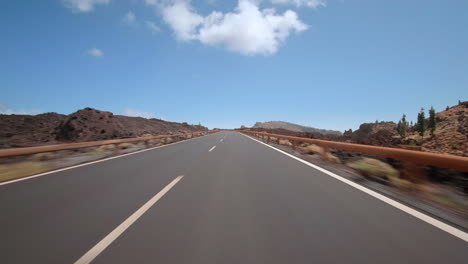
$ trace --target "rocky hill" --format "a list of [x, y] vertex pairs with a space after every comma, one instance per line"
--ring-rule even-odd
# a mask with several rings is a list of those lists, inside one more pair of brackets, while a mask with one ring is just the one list
[[302, 126], [297, 124], [281, 121], [270, 121], [268, 122], [258, 122], [251, 128], [258, 129], [282, 129], [291, 131], [295, 132], [314, 133], [318, 133], [326, 135], [339, 135], [343, 134], [339, 131], [330, 130], [313, 128], [313, 127]]
[[409, 145], [415, 147], [419, 147], [420, 150], [437, 153], [444, 153], [464, 156], [468, 156], [468, 102], [461, 102], [460, 104], [449, 108], [436, 114], [436, 120], [437, 124], [434, 136], [431, 136], [428, 131], [422, 138], [414, 128], [410, 128], [405, 139], [401, 139], [397, 132], [397, 124], [393, 122], [364, 123], [355, 131], [345, 131], [344, 136], [347, 140], [355, 143], [384, 146], [394, 146]]
[[[468, 101], [461, 103], [458, 105], [436, 114], [436, 118], [437, 124], [434, 136], [426, 135], [421, 141], [422, 150], [438, 153], [447, 153], [464, 156], [468, 156]], [[408, 138], [418, 140], [418, 136], [420, 138], [416, 133], [412, 133]]]
[[0, 148], [40, 145], [57, 143], [54, 132], [59, 125], [67, 118], [67, 116], [55, 113], [46, 113], [33, 116], [29, 115], [0, 115]]
[[102, 111], [90, 108], [85, 108], [67, 116], [55, 113], [49, 113], [32, 116], [30, 115], [0, 115], [0, 148], [22, 147], [74, 142], [78, 142], [124, 138], [137, 137], [151, 135], [169, 134], [207, 130], [205, 127], [181, 123], [169, 122], [157, 119], [147, 119], [139, 117], [132, 117], [116, 115], [110, 112]]

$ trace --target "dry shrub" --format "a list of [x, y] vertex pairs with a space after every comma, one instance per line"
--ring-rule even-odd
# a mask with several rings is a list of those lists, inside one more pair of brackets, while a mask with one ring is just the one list
[[122, 143], [118, 145], [118, 148], [122, 150], [127, 149], [133, 146], [131, 145], [133, 144], [127, 143]]
[[280, 139], [279, 144], [281, 145], [292, 146], [292, 143], [288, 140]]
[[43, 153], [39, 153], [32, 155], [30, 159], [33, 161], [45, 161], [50, 160], [55, 158], [55, 153], [51, 152], [45, 152]]
[[324, 153], [324, 149], [322, 147], [312, 144], [310, 145], [305, 145], [307, 146], [303, 147], [303, 151], [308, 154], [318, 154], [322, 155]]
[[360, 160], [346, 164], [350, 167], [358, 171], [365, 176], [374, 176], [382, 178], [389, 180], [392, 185], [400, 189], [411, 191], [415, 191], [423, 193], [429, 195], [433, 197], [443, 196], [441, 191], [429, 184], [416, 184], [412, 182], [405, 179], [400, 178], [400, 174], [398, 171], [388, 164], [379, 160], [369, 158], [365, 158]]
[[174, 140], [174, 139], [170, 137], [166, 138], [165, 138], [164, 142], [166, 143], [164, 144], [169, 144], [175, 141]]
[[115, 144], [110, 144], [106, 145], [103, 145], [99, 147], [99, 150], [104, 151], [113, 151], [117, 148]]
[[323, 157], [325, 160], [339, 164], [341, 164], [341, 160], [339, 158], [328, 152], [324, 154]]
[[363, 159], [346, 164], [352, 168], [356, 170], [365, 176], [374, 176], [386, 179], [391, 181], [393, 179], [399, 178], [399, 172], [390, 165], [386, 163], [379, 160], [368, 158], [363, 158]]
[[442, 195], [442, 192], [433, 186], [429, 184], [413, 184], [413, 188], [418, 191], [421, 192], [432, 195], [439, 196], [437, 195]]
[[368, 158], [363, 158], [363, 159], [353, 162], [346, 164], [350, 167], [356, 170], [365, 176], [373, 176], [389, 180], [392, 185], [398, 188], [408, 190], [412, 190], [416, 187], [412, 182], [400, 178], [400, 173], [394, 168], [390, 165], [382, 161], [374, 159]]
[[9, 164], [0, 164], [0, 182], [14, 179], [32, 175], [44, 172], [49, 170], [48, 166], [42, 162], [27, 161], [25, 162], [21, 162]]
[[414, 184], [407, 180], [399, 178], [392, 178], [391, 181], [392, 185], [393, 185], [398, 188], [407, 190], [411, 190], [414, 189]]
[[108, 155], [112, 153], [113, 151], [117, 149], [116, 145], [114, 144], [110, 144], [106, 145], [103, 145], [95, 148], [91, 151], [87, 152], [90, 153], [92, 155], [99, 156]]
[[148, 143], [148, 145], [153, 145], [151, 146], [155, 145], [159, 145], [161, 142], [161, 140], [160, 139], [152, 139], [147, 141]]

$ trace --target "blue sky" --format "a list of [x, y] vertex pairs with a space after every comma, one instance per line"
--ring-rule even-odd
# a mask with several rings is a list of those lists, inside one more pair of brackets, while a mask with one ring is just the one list
[[381, 120], [397, 121], [405, 112], [413, 121], [420, 108], [433, 106], [439, 111], [462, 100], [468, 100], [468, 1], [460, 0], [435, 1], [431, 0], [269, 0], [258, 1], [183, 0], [17, 0], [2, 2], [0, 28], [3, 37], [0, 43], [0, 111], [4, 113], [28, 113], [55, 112], [68, 114], [87, 106], [120, 114], [162, 117], [171, 121], [201, 123], [210, 127], [234, 128], [243, 125], [251, 126], [257, 121], [282, 120], [322, 128], [343, 130], [358, 127], [360, 123]]

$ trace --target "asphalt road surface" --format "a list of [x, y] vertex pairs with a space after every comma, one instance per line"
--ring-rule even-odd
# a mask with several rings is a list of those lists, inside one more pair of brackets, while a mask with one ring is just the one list
[[305, 164], [236, 132], [220, 132], [211, 135], [155, 149], [0, 186], [0, 263], [144, 263], [336, 263], [468, 263], [468, 246], [467, 242]]

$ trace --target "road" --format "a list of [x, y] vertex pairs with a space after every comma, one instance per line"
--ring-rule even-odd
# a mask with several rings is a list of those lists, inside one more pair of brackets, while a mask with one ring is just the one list
[[[465, 263], [468, 258], [468, 243], [372, 196], [237, 132], [221, 132], [152, 150], [75, 168], [0, 186], [0, 263], [73, 263], [78, 260], [86, 264], [85, 255], [94, 247], [93, 263], [333, 263]], [[125, 229], [119, 233], [115, 229], [123, 225]]]

